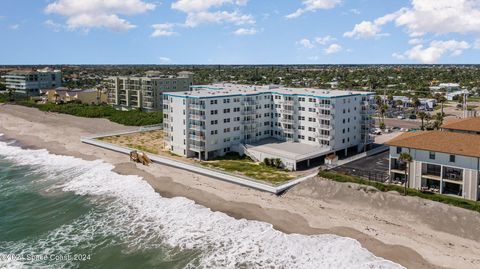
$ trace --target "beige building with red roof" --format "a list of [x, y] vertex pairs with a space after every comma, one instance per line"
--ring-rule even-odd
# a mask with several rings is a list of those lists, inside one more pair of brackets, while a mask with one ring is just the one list
[[407, 172], [408, 176], [408, 187], [448, 195], [452, 195], [472, 200], [480, 200], [480, 172], [480, 120], [476, 117], [447, 123], [443, 125], [441, 131], [423, 131], [405, 133], [387, 142], [390, 147], [390, 163], [389, 172], [392, 181], [404, 182], [405, 174], [405, 164], [399, 161], [399, 157], [402, 152], [407, 152], [411, 155], [413, 160], [410, 164]]

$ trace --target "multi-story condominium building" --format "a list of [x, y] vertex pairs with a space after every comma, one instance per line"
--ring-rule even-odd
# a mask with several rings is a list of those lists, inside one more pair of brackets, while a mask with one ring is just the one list
[[16, 93], [26, 94], [32, 96], [39, 95], [41, 89], [60, 87], [62, 82], [61, 81], [61, 75], [62, 75], [60, 70], [53, 70], [49, 68], [43, 68], [45, 69], [33, 70], [17, 70], [9, 72], [2, 77], [5, 79], [6, 89], [14, 91]]
[[156, 71], [148, 71], [144, 77], [129, 76], [111, 77], [108, 80], [108, 100], [115, 108], [127, 110], [132, 109], [141, 109], [147, 111], [162, 111], [162, 93], [165, 92], [188, 91], [190, 86], [193, 84], [193, 73], [184, 71], [178, 73], [178, 76], [165, 76]]
[[410, 164], [407, 172], [408, 178], [408, 187], [438, 193], [457, 196], [472, 200], [480, 200], [480, 134], [480, 118], [469, 118], [444, 124], [441, 131], [413, 132], [404, 133], [388, 142], [390, 149], [390, 175], [392, 180], [404, 182], [406, 164], [399, 161], [399, 157], [402, 152], [408, 152], [413, 160]]
[[[275, 145], [279, 141], [286, 141], [291, 143], [271, 148], [270, 152], [254, 156], [261, 161], [266, 157], [280, 157], [287, 168], [296, 169], [298, 162], [320, 157], [339, 151], [343, 154], [347, 149], [362, 150], [373, 141], [370, 136], [373, 92], [361, 92], [296, 88], [287, 88], [276, 86], [253, 86], [230, 84], [219, 84], [206, 86], [192, 86], [192, 90], [187, 92], [174, 92], [164, 93], [164, 126], [168, 146], [173, 153], [193, 158], [209, 159], [224, 155], [229, 152], [247, 153], [250, 149], [249, 145], [258, 145], [263, 141], [274, 140], [270, 145]], [[300, 151], [295, 155], [285, 148]]]

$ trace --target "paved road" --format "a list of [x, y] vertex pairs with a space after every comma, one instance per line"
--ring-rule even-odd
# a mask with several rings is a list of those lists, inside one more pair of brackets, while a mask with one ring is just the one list
[[[400, 119], [390, 118], [386, 118], [385, 121], [386, 126], [389, 127], [409, 128], [420, 128], [421, 124], [421, 121], [417, 120], [403, 119], [405, 120]], [[377, 126], [379, 125], [379, 121], [377, 118], [375, 121]]]

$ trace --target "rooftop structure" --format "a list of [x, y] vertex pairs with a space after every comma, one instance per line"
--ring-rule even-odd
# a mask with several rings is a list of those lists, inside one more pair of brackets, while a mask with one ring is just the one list
[[[164, 128], [167, 133], [167, 142], [172, 152], [183, 156], [207, 159], [218, 157], [230, 152], [244, 153], [262, 162], [264, 158], [281, 158], [285, 167], [294, 170], [299, 166], [309, 165], [310, 159], [321, 158], [330, 153], [340, 151], [344, 154], [347, 149], [362, 150], [372, 142], [369, 131], [373, 123], [372, 116], [373, 92], [327, 90], [304, 88], [287, 88], [276, 85], [260, 86], [229, 84], [215, 84], [200, 86], [192, 86], [190, 91], [164, 93]], [[286, 149], [293, 149], [286, 155]], [[285, 148], [281, 151], [278, 147]]]

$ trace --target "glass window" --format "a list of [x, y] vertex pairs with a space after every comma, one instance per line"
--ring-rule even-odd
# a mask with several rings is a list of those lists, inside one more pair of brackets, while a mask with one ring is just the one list
[[455, 162], [455, 155], [450, 155], [449, 160], [450, 158], [450, 162]]
[[429, 158], [433, 160], [435, 159], [435, 152], [429, 152]]

